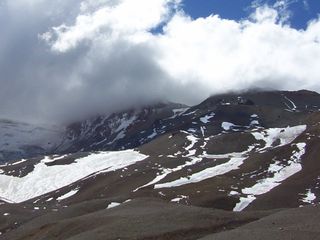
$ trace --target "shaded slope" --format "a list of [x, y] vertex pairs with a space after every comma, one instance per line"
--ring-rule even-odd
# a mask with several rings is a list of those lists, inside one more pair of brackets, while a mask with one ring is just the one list
[[264, 240], [270, 239], [279, 240], [305, 240], [303, 239], [314, 240], [319, 239], [320, 229], [319, 231], [320, 211], [320, 206], [309, 206], [311, 207], [306, 207], [282, 211], [241, 227], [234, 230], [208, 236], [200, 239], [203, 240], [225, 240], [229, 239], [248, 240], [257, 240], [255, 239]]
[[[121, 205], [111, 209], [104, 209], [109, 205], [106, 200], [103, 208], [101, 202], [90, 203], [82, 203], [81, 205], [71, 206], [63, 210], [56, 213], [49, 213], [24, 224], [17, 229], [6, 234], [5, 239], [22, 239], [26, 240], [55, 239], [99, 239], [196, 239], [211, 233], [223, 231], [237, 227], [244, 224], [258, 219], [266, 215], [265, 213], [253, 213], [241, 214], [215, 210], [179, 205], [151, 199], [139, 199]], [[90, 213], [90, 209], [92, 204], [96, 206], [100, 205], [100, 208]], [[82, 207], [83, 211], [79, 211]]]

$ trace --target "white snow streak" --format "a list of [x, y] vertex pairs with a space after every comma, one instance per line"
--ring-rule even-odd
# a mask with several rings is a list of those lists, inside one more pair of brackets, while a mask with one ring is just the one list
[[171, 202], [179, 203], [180, 201], [184, 199], [188, 199], [188, 196], [181, 195], [179, 196], [178, 197], [171, 200]]
[[175, 109], [171, 110], [173, 111], [173, 116], [169, 117], [168, 119], [172, 119], [176, 118], [176, 117], [181, 115], [189, 109], [190, 108], [181, 108], [179, 109]]
[[69, 192], [63, 195], [56, 199], [59, 201], [66, 199], [76, 194], [79, 190], [80, 189], [75, 189], [73, 190], [72, 190]]
[[156, 129], [153, 129], [153, 132], [146, 138], [151, 139], [152, 139], [157, 136], [157, 132]]
[[266, 178], [261, 180], [253, 186], [242, 190], [242, 193], [248, 195], [245, 197], [241, 197], [239, 203], [235, 206], [234, 211], [241, 211], [244, 209], [252, 202], [256, 199], [256, 196], [264, 194], [270, 191], [274, 188], [278, 186], [285, 180], [300, 171], [301, 171], [302, 167], [300, 162], [302, 157], [305, 153], [305, 149], [306, 143], [299, 143], [295, 145], [298, 149], [298, 151], [294, 151], [292, 156], [288, 162], [288, 166], [281, 166], [279, 162], [270, 165], [268, 171], [269, 172], [274, 174], [273, 177]]
[[162, 173], [155, 178], [155, 179], [148, 183], [134, 190], [134, 192], [142, 188], [155, 184], [166, 177], [168, 175], [171, 173], [182, 170], [184, 168], [188, 166], [191, 166], [199, 162], [201, 162], [202, 158], [192, 157], [191, 156], [191, 161], [189, 161], [182, 165], [176, 167], [172, 169], [167, 168], [163, 169], [162, 168]]
[[206, 179], [215, 177], [216, 176], [225, 174], [233, 170], [238, 169], [238, 167], [242, 165], [246, 157], [235, 157], [230, 159], [231, 160], [227, 162], [211, 168], [208, 168], [204, 170], [194, 174], [188, 177], [184, 177], [174, 181], [155, 185], [155, 189], [164, 188], [176, 187], [192, 183], [200, 182]]
[[137, 119], [137, 116], [131, 116], [130, 118], [126, 119], [127, 115], [124, 115], [124, 117], [120, 119], [115, 123], [113, 124], [120, 124], [114, 132], [115, 133], [117, 133], [117, 135], [111, 143], [111, 144], [120, 139], [124, 138], [128, 127]]
[[[186, 167], [194, 165], [197, 163], [202, 161], [202, 158], [197, 157], [193, 156], [196, 154], [196, 150], [191, 150], [197, 142], [199, 139], [192, 135], [188, 135], [187, 138], [190, 142], [190, 144], [184, 149], [188, 151], [188, 154], [182, 157], [187, 157], [192, 160], [190, 161], [185, 162], [185, 164], [177, 166], [178, 167], [172, 168], [163, 168], [161, 169], [162, 171], [157, 177], [148, 183], [134, 190], [134, 192], [138, 191], [138, 190], [143, 188], [149, 186], [153, 185], [165, 178], [168, 175], [174, 172], [179, 171]], [[179, 152], [175, 154], [175, 156], [170, 155], [166, 157], [176, 158], [174, 157], [179, 153], [180, 155], [180, 152]], [[184, 132], [182, 133], [188, 133], [186, 132], [182, 131]]]
[[288, 98], [289, 97], [284, 96], [285, 99], [291, 103], [292, 107], [291, 108], [286, 104], [290, 109], [290, 110], [295, 111], [296, 111], [297, 107], [293, 101]]
[[187, 151], [188, 151], [193, 148], [196, 143], [197, 143], [198, 139], [197, 137], [196, 139], [196, 137], [192, 135], [188, 135], [187, 138], [191, 143], [190, 144], [190, 145], [185, 148]]
[[[203, 170], [190, 176], [181, 178], [171, 182], [163, 183], [155, 185], [155, 189], [161, 188], [165, 188], [176, 187], [192, 183], [200, 182], [209, 178], [213, 178], [213, 177], [225, 174], [233, 170], [237, 169], [243, 164], [245, 159], [247, 159], [247, 154], [253, 150], [255, 146], [249, 146], [248, 150], [244, 151], [244, 152], [215, 155], [205, 153], [197, 157], [192, 157], [193, 161], [189, 163], [194, 166], [197, 162], [201, 162], [203, 158], [224, 159], [230, 159], [228, 162], [209, 168]], [[189, 151], [189, 156], [191, 153], [192, 155], [192, 151]], [[196, 153], [194, 151], [193, 155]]]
[[113, 202], [112, 202], [108, 205], [107, 209], [110, 209], [121, 205], [121, 203]]
[[22, 159], [22, 160], [15, 162], [14, 162], [10, 164], [11, 166], [16, 165], [23, 163], [27, 161], [26, 159]]

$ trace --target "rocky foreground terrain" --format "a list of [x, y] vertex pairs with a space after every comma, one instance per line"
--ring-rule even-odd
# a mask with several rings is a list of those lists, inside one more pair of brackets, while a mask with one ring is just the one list
[[212, 97], [193, 107], [169, 103], [155, 105], [104, 116], [97, 116], [87, 120], [71, 124], [67, 127], [37, 135], [42, 141], [20, 140], [25, 128], [20, 126], [18, 131], [12, 131], [12, 125], [17, 129], [15, 122], [2, 121], [2, 141], [2, 149], [2, 158], [3, 163], [0, 167], [0, 239], [38, 240], [43, 239], [251, 239], [320, 239], [320, 209], [318, 205], [320, 197], [320, 111], [320, 97], [318, 93], [303, 90], [295, 92], [264, 92], [258, 91], [239, 94], [228, 94]]

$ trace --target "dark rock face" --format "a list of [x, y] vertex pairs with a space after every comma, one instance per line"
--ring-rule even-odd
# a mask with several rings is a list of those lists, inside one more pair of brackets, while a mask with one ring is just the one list
[[180, 104], [169, 103], [167, 104], [160, 104], [127, 111], [107, 116], [99, 116], [86, 121], [71, 124], [67, 128], [67, 139], [69, 140], [69, 144], [62, 147], [63, 151], [68, 152], [102, 150], [117, 150], [134, 148], [152, 140], [170, 129], [170, 124], [168, 119], [175, 117], [175, 113], [184, 111], [187, 107]]
[[[306, 229], [298, 220], [314, 216], [306, 235], [312, 239], [318, 232], [318, 206], [320, 195], [320, 166], [319, 161], [320, 137], [320, 94], [303, 90], [296, 92], [252, 92], [214, 96], [193, 107], [174, 104], [164, 104], [132, 110], [107, 116], [99, 116], [83, 122], [71, 124], [63, 135], [63, 144], [51, 151], [51, 155], [16, 162], [0, 167], [0, 234], [0, 239], [198, 239], [232, 239], [237, 236], [241, 239], [270, 239], [279, 234], [280, 239], [300, 239]], [[104, 152], [111, 150], [125, 150], [116, 152]]]

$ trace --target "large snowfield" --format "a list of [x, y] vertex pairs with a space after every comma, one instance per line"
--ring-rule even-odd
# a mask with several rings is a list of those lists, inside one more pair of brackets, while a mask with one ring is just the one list
[[89, 155], [89, 156], [75, 160], [73, 163], [66, 165], [61, 165], [47, 166], [46, 163], [56, 161], [57, 159], [44, 158], [39, 164], [35, 165], [34, 170], [22, 178], [0, 174], [0, 199], [1, 199], [7, 202], [19, 203], [45, 194], [69, 185], [92, 174], [102, 171], [105, 172], [109, 172], [124, 168], [137, 162], [144, 160], [147, 156], [133, 150], [125, 150], [127, 151], [111, 152], [103, 152]]

